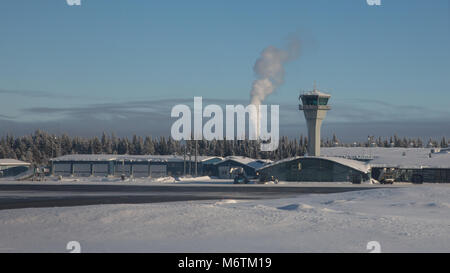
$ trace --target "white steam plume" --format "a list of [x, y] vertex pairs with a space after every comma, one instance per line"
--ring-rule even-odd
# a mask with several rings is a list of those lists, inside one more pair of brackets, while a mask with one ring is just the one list
[[[267, 96], [274, 92], [278, 87], [284, 83], [284, 77], [285, 73], [284, 66], [287, 62], [297, 59], [299, 55], [300, 45], [298, 38], [291, 38], [286, 49], [279, 49], [273, 46], [269, 46], [263, 50], [260, 57], [256, 62], [253, 69], [258, 79], [255, 80], [252, 85], [251, 96], [251, 104], [257, 105], [257, 110]], [[257, 130], [257, 135], [259, 136], [260, 131], [259, 121], [259, 110], [258, 112], [257, 116], [252, 116], [251, 118], [254, 123]]]

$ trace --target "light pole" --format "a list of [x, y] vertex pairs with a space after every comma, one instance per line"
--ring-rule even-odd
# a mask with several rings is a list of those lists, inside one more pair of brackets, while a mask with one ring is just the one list
[[186, 142], [183, 138], [180, 143], [184, 146], [183, 159], [183, 174], [185, 177], [186, 173], [186, 157], [187, 147]]
[[191, 169], [192, 163], [191, 158], [191, 154], [189, 151], [187, 154], [189, 157], [189, 175], [191, 175], [192, 174]]
[[197, 140], [195, 140], [195, 174], [196, 178], [198, 175], [197, 160], [197, 151], [198, 149]]

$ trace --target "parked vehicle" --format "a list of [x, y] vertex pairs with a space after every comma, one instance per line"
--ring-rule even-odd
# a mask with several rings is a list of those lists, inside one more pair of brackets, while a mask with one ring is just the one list
[[243, 168], [241, 167], [237, 167], [239, 168], [232, 168], [230, 171], [231, 175], [234, 176], [234, 180], [233, 184], [245, 184], [249, 183], [249, 180]]
[[234, 184], [245, 184], [249, 183], [249, 180], [244, 174], [241, 174], [237, 175], [234, 179]]
[[378, 180], [380, 183], [381, 184], [393, 184], [396, 178], [396, 172], [394, 168], [383, 168], [380, 173]]

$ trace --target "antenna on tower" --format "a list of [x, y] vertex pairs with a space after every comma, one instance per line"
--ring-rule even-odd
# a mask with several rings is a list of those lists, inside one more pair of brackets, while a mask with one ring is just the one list
[[316, 80], [314, 80], [314, 86], [313, 91], [317, 90], [316, 89]]

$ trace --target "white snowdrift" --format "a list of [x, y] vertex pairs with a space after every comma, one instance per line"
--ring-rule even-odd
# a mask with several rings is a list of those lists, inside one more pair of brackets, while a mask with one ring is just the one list
[[162, 203], [139, 205], [110, 205], [77, 207], [21, 209], [0, 211], [0, 252], [66, 252], [66, 244], [70, 241], [79, 241], [83, 252], [265, 252], [368, 252], [366, 246], [369, 241], [379, 241], [382, 252], [450, 252], [450, 186], [426, 184], [399, 188], [390, 188], [321, 195], [311, 194], [288, 199], [243, 201], [229, 200]]
[[45, 181], [29, 181], [25, 180], [21, 181], [16, 181], [10, 178], [0, 179], [1, 182], [6, 184], [8, 183], [12, 183], [16, 184], [20, 183], [27, 184], [60, 184], [58, 185], [67, 184], [90, 184], [88, 185], [97, 184], [122, 184], [129, 185], [134, 184], [139, 185], [146, 184], [150, 185], [155, 184], [169, 184], [173, 183], [200, 184], [228, 184], [232, 183], [232, 179], [224, 179], [212, 178], [208, 176], [192, 177], [174, 177], [170, 176], [155, 178], [134, 178], [126, 177], [125, 180], [121, 180], [121, 178], [112, 176], [108, 177], [65, 177], [59, 178], [55, 176], [49, 176], [51, 177], [46, 177]]

